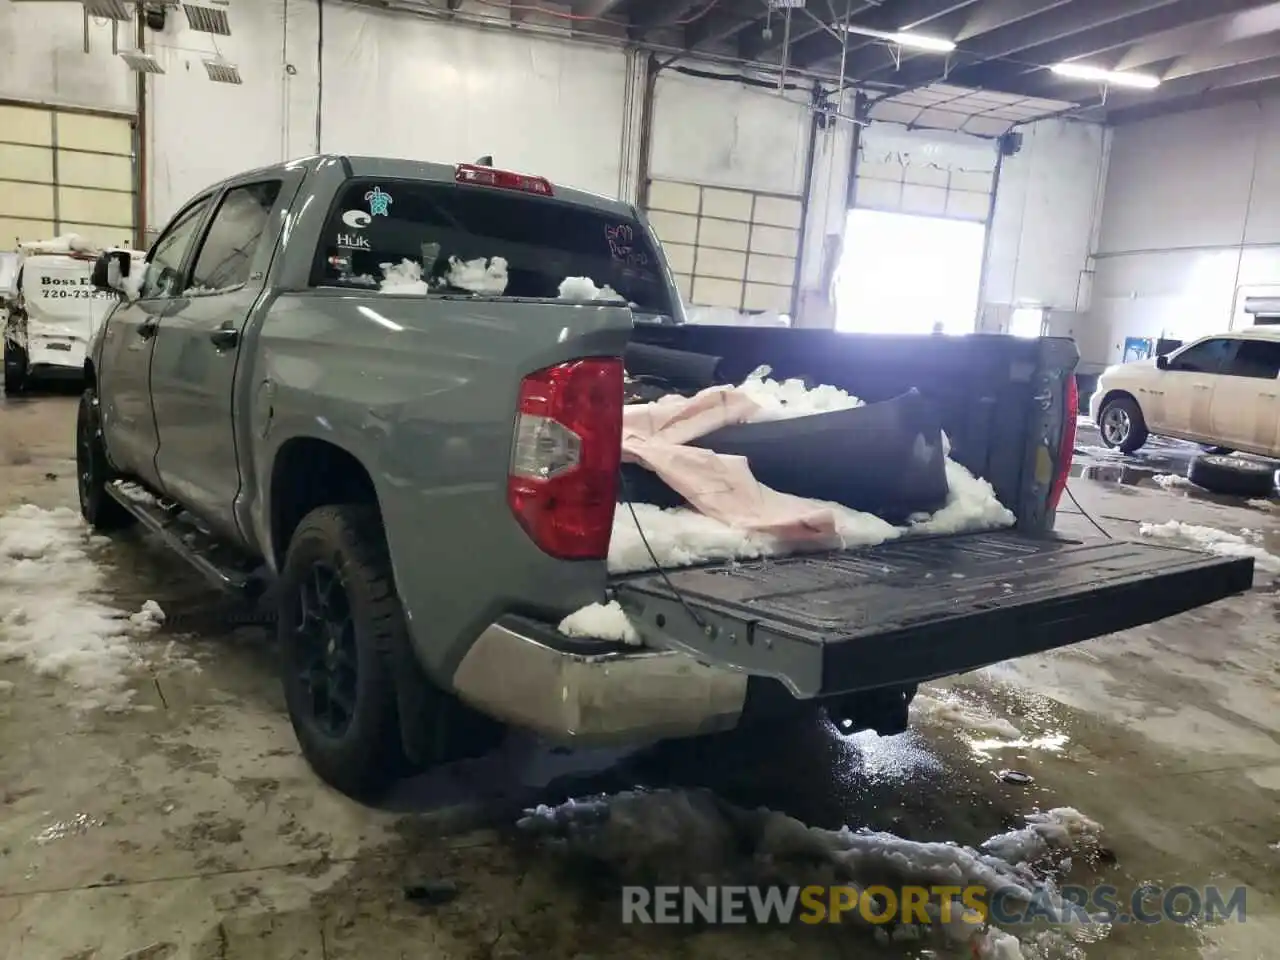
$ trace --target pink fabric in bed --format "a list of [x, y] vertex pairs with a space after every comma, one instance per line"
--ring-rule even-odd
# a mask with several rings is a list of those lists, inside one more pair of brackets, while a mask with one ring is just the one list
[[756, 481], [745, 458], [720, 454], [685, 444], [728, 425], [746, 422], [760, 407], [745, 392], [733, 387], [715, 387], [702, 391], [693, 398], [669, 396], [655, 403], [623, 407], [623, 457], [652, 471], [699, 512], [730, 525], [796, 541], [830, 538], [836, 529], [832, 510], [805, 499], [778, 492]]

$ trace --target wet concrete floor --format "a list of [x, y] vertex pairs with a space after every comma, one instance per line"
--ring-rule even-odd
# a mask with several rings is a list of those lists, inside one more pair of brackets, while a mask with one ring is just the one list
[[[706, 788], [737, 807], [769, 806], [821, 827], [864, 826], [910, 838], [976, 844], [1034, 810], [1071, 805], [1104, 826], [1102, 852], [1064, 865], [1063, 880], [1076, 884], [1245, 887], [1246, 922], [1115, 927], [1105, 940], [1028, 956], [1099, 958], [1274, 958], [1280, 938], [1280, 661], [1276, 579], [1260, 571], [1254, 592], [1187, 615], [934, 685], [916, 705], [914, 731], [896, 738], [840, 737], [825, 723], [793, 724], [709, 744], [676, 744], [630, 753], [561, 753], [514, 734], [496, 755], [409, 780], [378, 810], [356, 805], [322, 786], [299, 758], [277, 686], [269, 636], [263, 626], [234, 622], [236, 613], [155, 546], [134, 535], [96, 549], [112, 602], [127, 612], [154, 598], [169, 614], [165, 627], [137, 643], [129, 707], [76, 711], [79, 693], [57, 676], [39, 676], [19, 657], [0, 662], [0, 957], [12, 960], [192, 960], [564, 957], [573, 958], [869, 957], [952, 956], [908, 944], [883, 945], [863, 930], [629, 928], [618, 921], [619, 870], [590, 870], [513, 832], [515, 813], [527, 804], [634, 787]], [[19, 504], [74, 507], [73, 397], [0, 402], [0, 516]], [[1077, 479], [1058, 526], [1070, 535], [1096, 536], [1082, 509], [1115, 536], [1137, 536], [1137, 521], [1179, 518], [1221, 529], [1280, 533], [1280, 512], [1197, 497], [1186, 489]], [[1000, 777], [1007, 768], [1029, 775], [1030, 783]]]

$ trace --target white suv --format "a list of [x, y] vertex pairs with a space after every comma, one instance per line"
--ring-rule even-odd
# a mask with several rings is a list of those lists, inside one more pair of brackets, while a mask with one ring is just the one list
[[1153, 360], [1112, 366], [1102, 374], [1090, 402], [1090, 418], [1098, 424], [1104, 445], [1131, 454], [1143, 445], [1151, 433], [1271, 457], [1280, 456], [1280, 327], [1260, 326], [1203, 338]]

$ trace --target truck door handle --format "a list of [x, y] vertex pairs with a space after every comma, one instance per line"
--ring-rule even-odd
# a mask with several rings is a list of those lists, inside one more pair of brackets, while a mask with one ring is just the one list
[[158, 332], [159, 321], [155, 319], [150, 319], [140, 323], [136, 331], [139, 337], [143, 339], [152, 339]]
[[209, 334], [210, 339], [216, 348], [220, 350], [228, 349], [235, 346], [238, 342], [239, 336], [239, 330], [227, 323]]

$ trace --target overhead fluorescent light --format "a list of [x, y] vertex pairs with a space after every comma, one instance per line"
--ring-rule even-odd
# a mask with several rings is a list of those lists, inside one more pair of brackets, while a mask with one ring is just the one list
[[121, 21], [126, 21], [132, 19], [133, 11], [131, 7], [122, 0], [82, 0], [82, 4], [87, 15]]
[[121, 51], [119, 55], [132, 71], [141, 73], [162, 74], [166, 72], [155, 55], [135, 50]]
[[211, 81], [222, 83], [241, 84], [242, 79], [237, 66], [219, 59], [207, 59], [203, 61], [208, 76]]
[[837, 24], [850, 33], [875, 39], [903, 47], [929, 52], [948, 53], [956, 50], [956, 44], [952, 41], [941, 38], [905, 31], [891, 32], [862, 27], [852, 24]]
[[189, 28], [194, 31], [227, 36], [232, 35], [225, 7], [225, 0], [221, 3], [216, 0], [212, 0], [214, 5], [183, 3], [183, 7], [187, 17]]
[[1052, 66], [1051, 71], [1056, 75], [1068, 78], [1139, 89], [1154, 89], [1160, 85], [1160, 79], [1154, 75], [1124, 71], [1113, 71], [1094, 66], [1072, 62], [1062, 62]]

